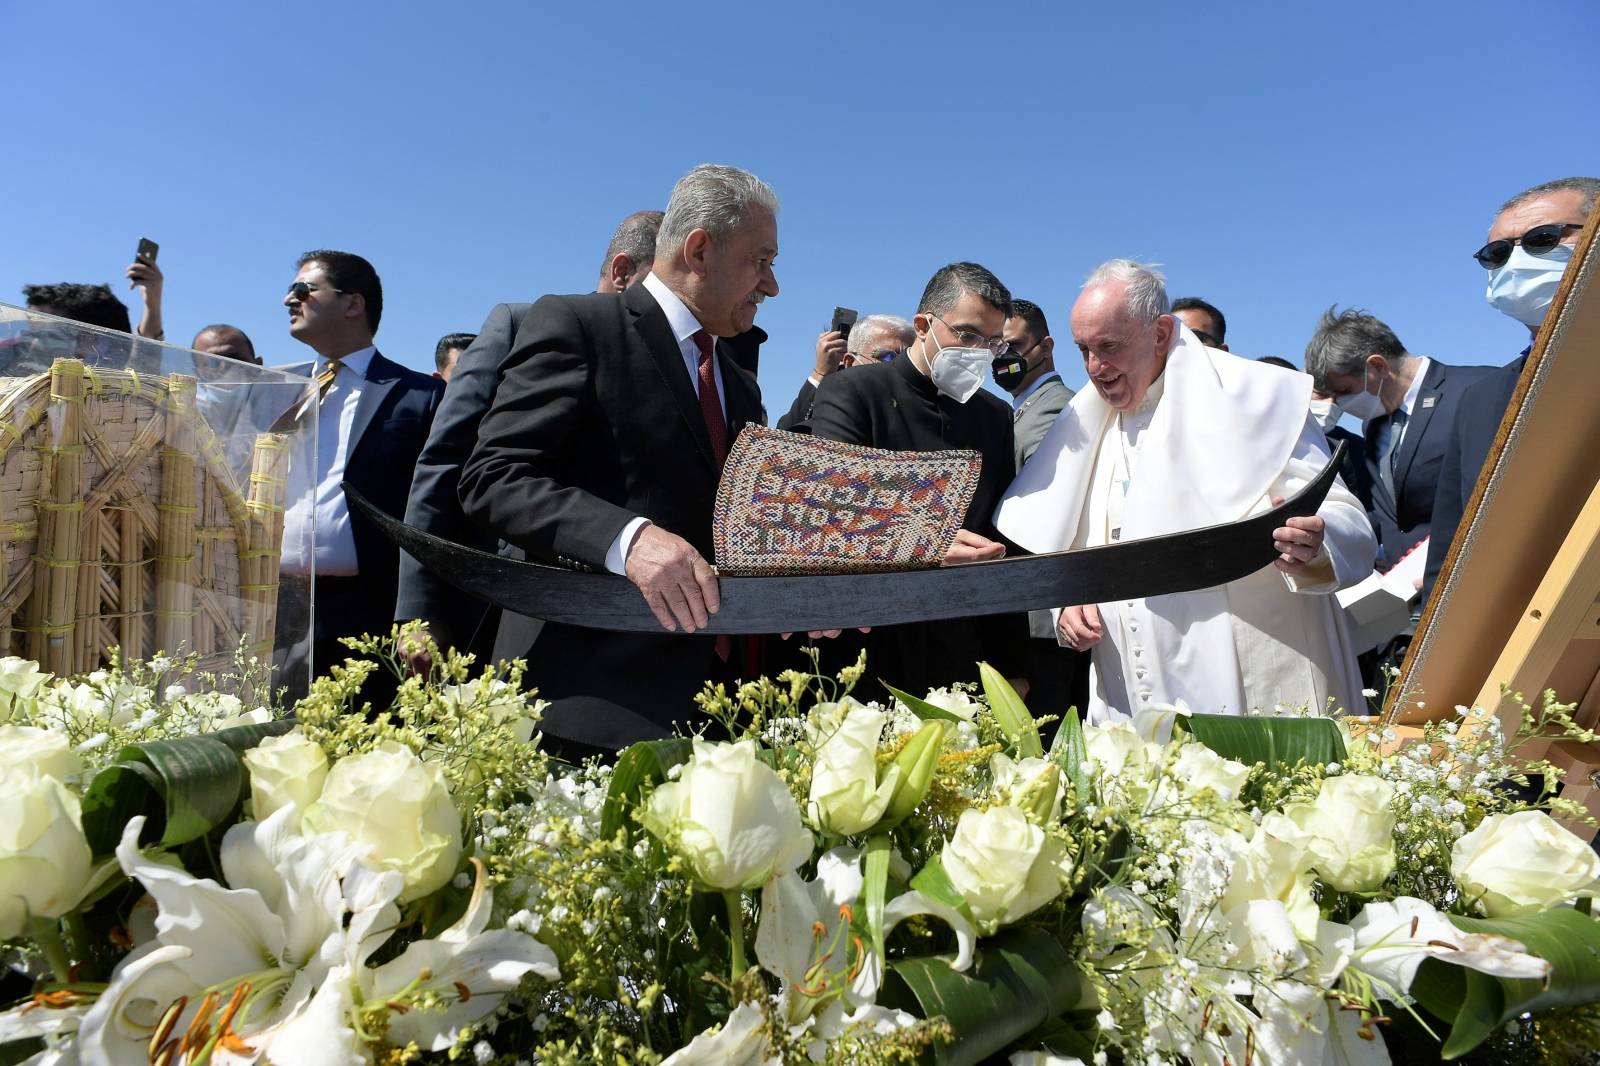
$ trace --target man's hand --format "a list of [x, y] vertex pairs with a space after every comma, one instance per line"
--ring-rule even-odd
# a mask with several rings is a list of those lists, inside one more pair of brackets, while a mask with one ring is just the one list
[[953, 542], [946, 552], [941, 562], [943, 566], [958, 565], [1001, 558], [1005, 555], [1005, 545], [965, 529], [959, 529]]
[[434, 665], [433, 655], [427, 643], [430, 639], [441, 651], [450, 644], [444, 628], [437, 623], [431, 624], [425, 622], [414, 633], [402, 636], [398, 642], [397, 654], [411, 675], [427, 675]]
[[163, 335], [162, 313], [161, 308], [164, 277], [161, 270], [152, 259], [139, 258], [127, 268], [125, 275], [130, 281], [130, 289], [141, 288], [144, 307], [136, 333], [140, 336], [152, 339], [160, 339]]
[[709, 616], [720, 608], [720, 593], [715, 573], [709, 563], [686, 540], [651, 523], [643, 527], [634, 540], [625, 560], [625, 575], [639, 588], [655, 617], [668, 632], [682, 631], [691, 633], [708, 625]]
[[1085, 650], [1099, 643], [1104, 638], [1104, 628], [1098, 606], [1090, 604], [1063, 608], [1058, 619], [1057, 630], [1062, 641], [1066, 646], [1075, 650]]
[[831, 330], [820, 334], [816, 346], [815, 366], [813, 376], [820, 379], [839, 369], [847, 349], [847, 338], [838, 331]]
[[[1285, 574], [1300, 575], [1321, 550], [1325, 534], [1325, 521], [1318, 516], [1312, 516], [1286, 519], [1286, 525], [1273, 531], [1274, 546], [1281, 556], [1274, 563], [1275, 567]], [[1273, 497], [1272, 506], [1279, 506], [1285, 501], [1280, 497]]]

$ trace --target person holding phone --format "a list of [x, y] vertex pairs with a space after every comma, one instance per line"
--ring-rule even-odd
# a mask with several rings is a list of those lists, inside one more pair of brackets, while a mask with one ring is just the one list
[[129, 279], [129, 289], [140, 288], [143, 304], [143, 310], [135, 333], [139, 336], [158, 341], [164, 340], [164, 327], [162, 319], [162, 298], [164, 279], [163, 273], [156, 263], [159, 246], [148, 238], [140, 238], [134, 262], [126, 269], [125, 276]]

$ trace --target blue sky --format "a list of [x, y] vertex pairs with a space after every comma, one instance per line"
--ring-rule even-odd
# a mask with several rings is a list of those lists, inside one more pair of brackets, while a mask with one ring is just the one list
[[625, 213], [664, 204], [674, 180], [699, 161], [734, 163], [761, 174], [781, 195], [779, 285], [757, 320], [771, 335], [760, 373], [770, 410], [787, 409], [835, 304], [909, 315], [930, 273], [951, 259], [979, 260], [1050, 315], [1069, 385], [1084, 379], [1068, 338], [1067, 314], [1082, 277], [1102, 259], [1124, 255], [1164, 263], [1173, 295], [1201, 294], [1225, 310], [1234, 351], [1299, 359], [1319, 313], [1331, 303], [1364, 306], [1388, 321], [1413, 351], [1458, 363], [1505, 363], [1526, 343], [1526, 331], [1483, 303], [1484, 273], [1471, 259], [1499, 202], [1526, 185], [1574, 173], [1600, 173], [1600, 69], [1582, 54], [1600, 29], [1595, 0], [1302, 3], [478, 4], [45, 4], [0, 0], [10, 119], [6, 164], [0, 167], [0, 300], [19, 304], [24, 282], [119, 280], [140, 235], [162, 244], [168, 338], [182, 342], [211, 320], [240, 324], [271, 363], [301, 359], [279, 302], [299, 252], [319, 246], [356, 250], [374, 261], [386, 285], [380, 349], [411, 366], [430, 369], [433, 342], [446, 331], [475, 330], [493, 303], [592, 288], [609, 232]]

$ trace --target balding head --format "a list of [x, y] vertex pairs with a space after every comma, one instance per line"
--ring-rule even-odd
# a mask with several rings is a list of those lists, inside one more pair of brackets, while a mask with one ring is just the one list
[[196, 334], [191, 344], [193, 350], [261, 366], [261, 360], [256, 354], [252, 343], [246, 334], [238, 328], [227, 324], [214, 324], [205, 327]]

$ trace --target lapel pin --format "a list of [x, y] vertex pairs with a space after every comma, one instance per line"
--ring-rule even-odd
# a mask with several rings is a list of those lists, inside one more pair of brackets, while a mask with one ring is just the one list
[[1425, 409], [1434, 407], [1437, 399], [1437, 396], [1428, 396], [1423, 398], [1423, 406]]

